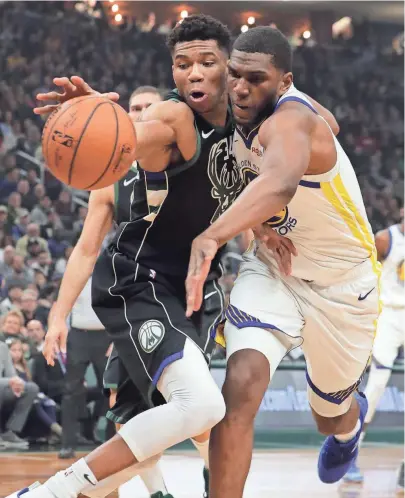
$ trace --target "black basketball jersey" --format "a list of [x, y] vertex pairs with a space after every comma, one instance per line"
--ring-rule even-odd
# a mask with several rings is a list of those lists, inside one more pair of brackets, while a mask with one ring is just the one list
[[[163, 172], [151, 173], [144, 171], [141, 164], [137, 164], [138, 175], [124, 180], [118, 185], [118, 189], [132, 188], [130, 219], [126, 218], [124, 201], [123, 211], [116, 214], [121, 223], [112, 243], [117, 251], [134, 260], [141, 265], [167, 275], [184, 277], [187, 273], [191, 244], [194, 238], [202, 232], [227, 209], [242, 189], [242, 181], [232, 150], [234, 128], [231, 113], [229, 109], [225, 128], [214, 127], [198, 114], [194, 113], [198, 142], [196, 154], [190, 161], [171, 165]], [[220, 252], [211, 267], [212, 276], [218, 276]], [[176, 89], [165, 98], [169, 100], [182, 101]]]
[[131, 207], [133, 200], [134, 193], [133, 192], [134, 183], [139, 175], [139, 172], [135, 162], [123, 178], [114, 184], [114, 222], [119, 226], [120, 224], [131, 220]]

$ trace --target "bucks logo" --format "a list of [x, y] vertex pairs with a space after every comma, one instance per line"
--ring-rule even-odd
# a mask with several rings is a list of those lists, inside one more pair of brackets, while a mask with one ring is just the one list
[[160, 321], [156, 320], [149, 320], [141, 325], [139, 330], [138, 337], [140, 345], [145, 352], [149, 353], [153, 352], [156, 348], [162, 341], [165, 334], [165, 327]]

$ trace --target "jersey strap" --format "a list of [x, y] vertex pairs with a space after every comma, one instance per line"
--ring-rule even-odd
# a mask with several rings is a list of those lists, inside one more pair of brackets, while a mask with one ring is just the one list
[[284, 97], [286, 98], [281, 97], [275, 107], [274, 112], [280, 107], [280, 105], [286, 102], [297, 102], [301, 103], [306, 106], [316, 114], [318, 114], [314, 107], [307, 101], [302, 98], [298, 96], [291, 95], [291, 96]]

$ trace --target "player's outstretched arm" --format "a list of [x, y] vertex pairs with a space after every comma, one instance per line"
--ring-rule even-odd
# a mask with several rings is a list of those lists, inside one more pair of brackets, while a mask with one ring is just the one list
[[388, 228], [383, 230], [378, 232], [375, 236], [375, 245], [376, 245], [378, 261], [383, 262], [384, 260], [388, 255], [390, 247], [390, 236]]
[[186, 284], [187, 296], [187, 317], [200, 308], [202, 301], [202, 290], [209, 271], [210, 265], [219, 247], [243, 231], [259, 225], [278, 213], [290, 202], [296, 191], [300, 180], [307, 170], [309, 165], [311, 152], [311, 136], [316, 124], [316, 115], [309, 110], [299, 107], [294, 103], [287, 103], [261, 126], [259, 133], [260, 142], [266, 150], [262, 159], [260, 175], [248, 185], [235, 202], [204, 232], [193, 241]]
[[53, 365], [55, 354], [58, 350], [66, 351], [67, 328], [66, 320], [72, 309], [75, 302], [84, 288], [92, 273], [104, 239], [112, 225], [113, 217], [113, 186], [91, 192], [90, 196], [88, 213], [79, 239], [68, 261], [57, 299], [51, 311], [48, 323], [48, 330], [45, 340], [45, 345], [43, 353], [49, 364]]
[[137, 137], [136, 154], [136, 158], [139, 162], [142, 168], [147, 171], [155, 172], [164, 170], [170, 162], [174, 146], [178, 149], [185, 161], [189, 161], [195, 154], [197, 150], [197, 134], [194, 124], [194, 115], [188, 106], [184, 103], [171, 101], [165, 101], [154, 104], [144, 111], [141, 120], [134, 123]]

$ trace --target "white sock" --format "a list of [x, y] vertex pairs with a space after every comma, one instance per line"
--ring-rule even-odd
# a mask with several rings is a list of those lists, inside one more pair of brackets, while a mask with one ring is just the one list
[[147, 468], [139, 472], [139, 475], [143, 481], [150, 495], [151, 495], [160, 491], [164, 494], [167, 494], [167, 490], [161, 469], [159, 463], [158, 463], [152, 467]]
[[209, 438], [204, 442], [201, 443], [191, 438], [191, 441], [196, 448], [200, 455], [204, 461], [205, 468], [209, 469]]
[[366, 434], [364, 430], [363, 430], [360, 435], [359, 440], [359, 447], [361, 446], [365, 437], [365, 433]]
[[378, 369], [374, 363], [373, 363], [370, 369], [369, 377], [367, 383], [364, 393], [366, 396], [368, 403], [368, 410], [365, 419], [365, 423], [369, 424], [372, 420], [379, 402], [385, 390], [387, 384], [391, 375], [391, 370], [387, 369]]
[[360, 418], [357, 422], [356, 426], [354, 428], [351, 432], [344, 434], [335, 435], [335, 438], [340, 442], [346, 443], [355, 437], [360, 429], [361, 425]]
[[88, 486], [95, 486], [98, 481], [83, 458], [76, 462], [70, 467], [64, 471], [59, 472], [45, 483], [45, 487], [49, 489], [57, 498], [76, 498], [81, 492], [84, 489]]

